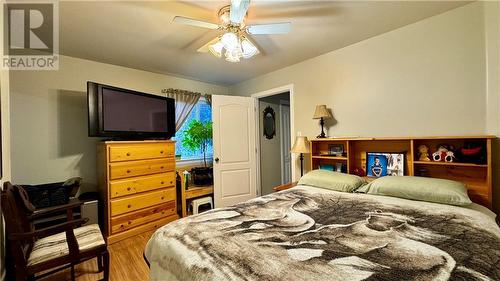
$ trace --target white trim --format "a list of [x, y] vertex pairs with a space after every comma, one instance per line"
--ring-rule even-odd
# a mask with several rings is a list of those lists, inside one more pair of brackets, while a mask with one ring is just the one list
[[284, 146], [283, 144], [284, 138], [282, 132], [283, 134], [283, 127], [282, 108], [283, 110], [282, 100], [280, 100], [280, 103], [278, 107], [279, 109], [280, 137], [280, 158], [281, 182], [282, 185], [285, 184], [284, 176], [285, 172], [284, 158], [283, 147]]
[[[203, 158], [200, 159], [198, 158], [194, 159], [192, 159], [176, 160], [176, 168], [190, 167], [199, 166], [204, 166], [204, 162]], [[212, 167], [213, 157], [207, 157], [207, 165]]]
[[[264, 91], [252, 94], [250, 97], [254, 98], [255, 102], [256, 109], [258, 104], [258, 99], [261, 98], [278, 94], [282, 93], [289, 92], [290, 102], [290, 132], [291, 144], [293, 144], [295, 133], [294, 116], [294, 83], [286, 85]], [[262, 189], [261, 181], [260, 156], [260, 142], [259, 138], [260, 136], [259, 131], [260, 133], [259, 111], [255, 110], [256, 122], [256, 132], [257, 163], [257, 176], [258, 190]], [[292, 181], [296, 180], [295, 179], [295, 164], [297, 157], [296, 155], [292, 154], [291, 161], [292, 171]]]
[[[285, 184], [289, 182], [285, 179], [285, 151], [283, 151], [285, 138], [283, 136], [283, 132], [287, 131], [284, 129], [283, 122], [283, 107], [288, 107], [288, 112], [290, 115], [290, 105], [289, 101], [285, 100], [280, 100], [279, 108], [280, 124], [280, 157], [281, 159], [280, 163], [281, 169], [281, 184]], [[292, 176], [291, 174], [292, 166], [291, 160], [292, 162], [291, 156], [290, 159], [290, 181]], [[290, 127], [288, 131], [292, 130], [291, 129], [291, 125], [290, 123]], [[289, 119], [291, 119], [291, 116], [288, 116]], [[291, 141], [290, 144], [291, 146]]]

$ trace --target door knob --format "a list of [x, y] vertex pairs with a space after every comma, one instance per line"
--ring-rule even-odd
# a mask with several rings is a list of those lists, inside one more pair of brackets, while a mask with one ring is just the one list
[[219, 158], [217, 157], [213, 160], [217, 163], [219, 162]]

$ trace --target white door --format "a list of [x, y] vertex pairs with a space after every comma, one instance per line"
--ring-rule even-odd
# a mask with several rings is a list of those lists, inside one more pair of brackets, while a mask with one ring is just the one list
[[290, 150], [291, 150], [290, 113], [290, 104], [280, 103], [280, 130], [281, 164], [281, 178], [282, 184], [285, 184], [291, 182], [291, 154]]
[[239, 203], [253, 198], [257, 196], [256, 179], [256, 157], [255, 112], [255, 99], [248, 97], [212, 95], [213, 142], [214, 172], [214, 199], [215, 207], [223, 207]]

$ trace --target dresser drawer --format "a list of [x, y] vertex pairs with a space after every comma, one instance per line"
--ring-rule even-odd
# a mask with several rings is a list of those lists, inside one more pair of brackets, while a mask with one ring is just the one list
[[111, 180], [139, 176], [162, 173], [169, 171], [173, 171], [175, 168], [175, 159], [158, 159], [156, 160], [150, 160], [138, 161], [124, 162], [114, 163], [110, 164], [109, 171], [110, 169], [109, 177]]
[[173, 158], [175, 153], [175, 148], [174, 143], [155, 143], [151, 144], [134, 144], [111, 146], [109, 148], [109, 162], [117, 162], [135, 160], [142, 160], [160, 158]]
[[138, 193], [154, 190], [162, 188], [175, 186], [176, 180], [175, 171], [157, 174], [126, 179], [111, 181], [110, 184], [110, 198], [115, 198], [128, 195], [132, 195]]
[[146, 208], [176, 200], [176, 189], [173, 187], [161, 190], [149, 192], [147, 193], [135, 195], [117, 199], [111, 199], [111, 205], [110, 203], [111, 211], [111, 216], [115, 216]]
[[119, 216], [111, 218], [111, 233], [114, 234], [154, 221], [167, 217], [176, 213], [176, 205], [175, 201], [170, 201], [168, 203], [149, 208], [148, 208]]
[[170, 216], [157, 220], [147, 223], [131, 229], [119, 232], [116, 234], [109, 235], [106, 239], [108, 245], [118, 242], [130, 237], [143, 233], [157, 229], [167, 224], [168, 223], [178, 219], [178, 216], [175, 214]]

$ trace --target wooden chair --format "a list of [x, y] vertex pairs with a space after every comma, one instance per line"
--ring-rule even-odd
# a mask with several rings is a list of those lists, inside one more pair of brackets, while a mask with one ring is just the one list
[[[5, 220], [7, 241], [10, 247], [10, 252], [17, 281], [31, 279], [32, 280], [44, 277], [71, 266], [71, 280], [75, 279], [74, 265], [96, 257], [98, 265], [99, 272], [105, 271], [103, 280], [109, 280], [109, 256], [106, 245], [98, 225], [94, 224], [81, 227], [89, 219], [73, 219], [73, 210], [81, 206], [83, 202], [73, 201], [67, 204], [43, 209], [35, 209], [30, 202], [24, 189], [6, 182], [1, 193], [1, 206]], [[32, 220], [66, 210], [67, 221], [57, 225], [40, 229], [35, 229]], [[43, 272], [35, 278], [35, 274]]]

